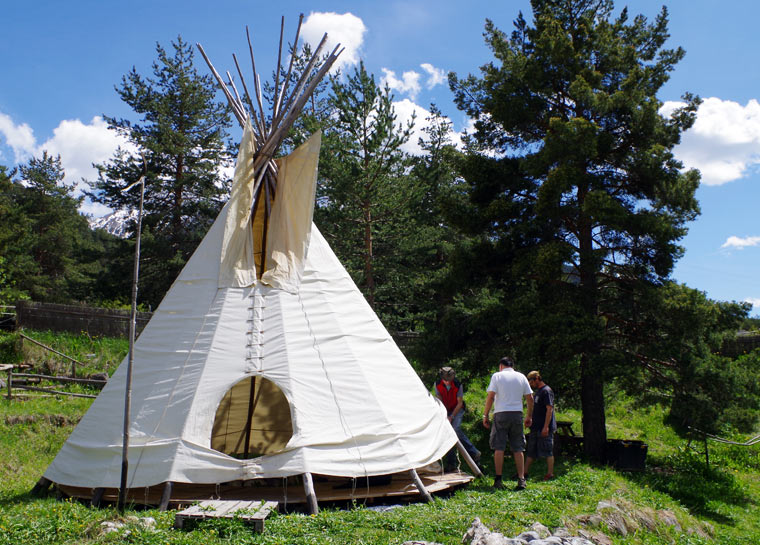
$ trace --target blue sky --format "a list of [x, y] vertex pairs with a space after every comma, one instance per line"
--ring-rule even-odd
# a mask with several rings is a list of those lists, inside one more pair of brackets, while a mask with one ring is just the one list
[[[141, 74], [149, 74], [157, 41], [168, 48], [178, 34], [191, 43], [201, 42], [218, 69], [232, 69], [231, 52], [246, 59], [245, 24], [250, 26], [259, 69], [267, 75], [276, 62], [280, 16], [286, 16], [286, 38], [292, 40], [299, 12], [306, 15], [305, 35], [315, 41], [325, 31], [348, 47], [342, 58], [345, 70], [362, 58], [369, 70], [392, 86], [400, 118], [416, 110], [420, 121], [432, 101], [449, 117], [459, 132], [470, 123], [453, 105], [451, 94], [442, 76], [452, 70], [463, 76], [491, 59], [481, 35], [486, 17], [508, 32], [520, 9], [529, 17], [529, 2], [522, 0], [509, 2], [436, 0], [400, 1], [292, 1], [277, 3], [248, 0], [218, 0], [214, 2], [162, 0], [119, 2], [96, 0], [22, 2], [13, 0], [3, 5], [3, 38], [0, 42], [0, 65], [4, 82], [0, 87], [0, 164], [12, 166], [46, 150], [60, 154], [70, 182], [95, 178], [90, 164], [108, 159], [118, 142], [99, 116], [132, 117], [132, 113], [119, 99], [113, 88], [134, 65]], [[694, 128], [686, 135], [676, 154], [688, 165], [702, 170], [703, 182], [698, 192], [702, 213], [683, 242], [687, 252], [674, 270], [674, 278], [719, 300], [752, 301], [755, 315], [760, 311], [760, 287], [755, 276], [760, 265], [760, 226], [755, 218], [760, 196], [760, 74], [756, 60], [760, 3], [735, 0], [725, 3], [701, 0], [667, 2], [670, 15], [670, 47], [683, 46], [686, 55], [659, 96], [667, 106], [689, 90], [705, 99]], [[664, 3], [642, 0], [628, 4], [630, 13], [654, 18]], [[88, 203], [82, 210], [100, 216], [104, 210]], [[199, 55], [199, 69], [206, 71]]]

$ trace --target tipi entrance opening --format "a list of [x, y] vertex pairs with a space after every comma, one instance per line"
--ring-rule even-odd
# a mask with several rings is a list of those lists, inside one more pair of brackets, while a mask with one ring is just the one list
[[239, 459], [253, 458], [282, 451], [292, 436], [293, 430], [289, 403], [280, 388], [273, 382], [260, 376], [250, 376], [236, 383], [226, 392], [217, 409], [212, 430], [211, 448]]

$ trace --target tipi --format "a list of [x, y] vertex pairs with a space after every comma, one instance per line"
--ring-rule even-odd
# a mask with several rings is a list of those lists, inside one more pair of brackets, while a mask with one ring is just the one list
[[[426, 495], [428, 490], [470, 481], [471, 475], [438, 476], [437, 484], [424, 486], [414, 470], [439, 459], [458, 442], [441, 405], [431, 396], [312, 222], [320, 135], [316, 134], [289, 156], [275, 161], [266, 158], [278, 147], [268, 139], [274, 133], [285, 134], [300, 98], [294, 94], [283, 104], [282, 124], [265, 131], [262, 119], [247, 115], [238, 99], [236, 112], [244, 127], [230, 199], [144, 329], [135, 345], [127, 484], [131, 501], [154, 503], [213, 496], [262, 499], [264, 488], [252, 491], [250, 487], [277, 479], [302, 475], [304, 492], [299, 496], [315, 505], [313, 481], [321, 482], [333, 477], [359, 478], [403, 473]], [[122, 410], [127, 373], [123, 363], [73, 432], [43, 476], [69, 495], [97, 499], [111, 497], [119, 486], [122, 448]], [[318, 72], [324, 74], [335, 57], [335, 50]], [[314, 89], [298, 83], [297, 92]], [[274, 488], [288, 487], [279, 479]], [[290, 502], [299, 499], [291, 490]]]

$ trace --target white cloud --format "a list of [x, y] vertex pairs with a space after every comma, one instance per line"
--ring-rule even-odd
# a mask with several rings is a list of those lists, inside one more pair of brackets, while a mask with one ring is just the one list
[[380, 82], [380, 88], [386, 85], [392, 90], [407, 94], [412, 101], [415, 99], [421, 88], [419, 82], [420, 78], [420, 74], [414, 71], [407, 71], [402, 74], [402, 78], [398, 79], [394, 71], [382, 67], [384, 75]]
[[420, 65], [422, 69], [426, 71], [429, 76], [425, 84], [427, 89], [431, 89], [439, 84], [443, 84], [446, 80], [446, 74], [444, 70], [437, 68], [432, 65], [428, 63], [424, 63]]
[[429, 111], [408, 99], [393, 102], [393, 105], [397, 118], [396, 122], [402, 124], [405, 128], [414, 113], [415, 116], [414, 125], [410, 139], [402, 146], [402, 150], [409, 154], [420, 155], [424, 153], [419, 144], [419, 139], [424, 136], [423, 129], [430, 124], [427, 118], [431, 116]]
[[[407, 95], [413, 102], [421, 89], [421, 82], [422, 76], [419, 72], [412, 70], [403, 72], [400, 79], [396, 76], [396, 72], [386, 68], [381, 68], [384, 75], [380, 82], [381, 87], [386, 85], [391, 89]], [[445, 72], [441, 69], [435, 67], [428, 63], [424, 63], [420, 65], [428, 76], [424, 86], [429, 89], [441, 84], [445, 81]]]
[[760, 245], [760, 236], [752, 236], [743, 238], [735, 236], [730, 236], [720, 248], [731, 248], [742, 249], [748, 247], [756, 246]]
[[19, 163], [23, 161], [33, 154], [35, 142], [33, 131], [30, 126], [24, 123], [19, 125], [15, 124], [10, 116], [0, 112], [0, 135], [2, 135], [7, 145], [13, 150], [14, 156], [14, 162]]
[[[720, 185], [746, 176], [752, 168], [760, 164], [760, 104], [754, 98], [744, 106], [732, 101], [712, 97], [704, 100], [698, 109], [695, 123], [682, 137], [682, 143], [674, 149], [675, 154], [687, 167], [700, 169], [702, 176], [702, 182], [708, 185]], [[663, 115], [668, 115], [684, 103], [666, 102], [660, 110]]]
[[[53, 131], [53, 136], [36, 149], [36, 155], [40, 156], [43, 150], [47, 150], [50, 155], [60, 155], [62, 164], [66, 175], [65, 180], [66, 184], [76, 184], [78, 193], [87, 188], [82, 178], [93, 181], [97, 178], [97, 172], [92, 163], [102, 163], [110, 159], [118, 145], [128, 149], [131, 147], [127, 140], [121, 137], [114, 131], [108, 129], [105, 121], [101, 117], [95, 116], [88, 125], [83, 123], [79, 119], [62, 121]], [[93, 209], [98, 208], [92, 204]]]
[[360, 58], [360, 52], [366, 30], [366, 26], [360, 18], [350, 13], [339, 14], [332, 12], [312, 12], [305, 20], [301, 28], [301, 36], [313, 49], [317, 47], [325, 33], [329, 35], [324, 49], [329, 52], [339, 43], [345, 49], [338, 58], [332, 69], [343, 68], [357, 64]]
[[742, 301], [749, 303], [753, 305], [753, 309], [760, 309], [760, 298], [746, 298]]
[[[117, 147], [132, 148], [128, 141], [107, 128], [106, 122], [99, 116], [94, 117], [88, 125], [79, 120], [64, 120], [54, 129], [52, 137], [38, 145], [31, 128], [26, 124], [15, 124], [9, 116], [0, 113], [0, 132], [15, 154], [15, 163], [23, 163], [32, 157], [41, 157], [44, 150], [53, 157], [60, 156], [65, 175], [64, 182], [69, 185], [75, 185], [75, 195], [81, 195], [82, 191], [89, 188], [82, 178], [93, 182], [97, 177], [97, 171], [91, 164], [104, 162], [112, 157]], [[102, 205], [93, 203], [86, 199], [79, 210], [84, 213], [99, 216], [109, 213], [110, 209]]]
[[[415, 103], [409, 99], [402, 100], [393, 102], [394, 111], [397, 117], [396, 124], [401, 123], [404, 127], [415, 113], [415, 118], [411, 138], [402, 146], [402, 150], [413, 155], [422, 155], [424, 152], [419, 143], [420, 138], [426, 139], [426, 135], [424, 131], [431, 123], [428, 118], [431, 118], [431, 112], [425, 108]], [[450, 135], [451, 144], [462, 150], [462, 137], [466, 129], [470, 134], [474, 132], [474, 120], [468, 118], [466, 127], [461, 132], [456, 132], [452, 131]], [[442, 119], [446, 122], [451, 123], [451, 119], [446, 116]]]

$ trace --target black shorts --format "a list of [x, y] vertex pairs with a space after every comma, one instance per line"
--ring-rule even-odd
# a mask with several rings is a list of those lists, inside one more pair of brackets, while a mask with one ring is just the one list
[[527, 440], [526, 455], [531, 458], [545, 458], [553, 456], [553, 434], [549, 433], [547, 437], [541, 437], [541, 430], [531, 430]]

